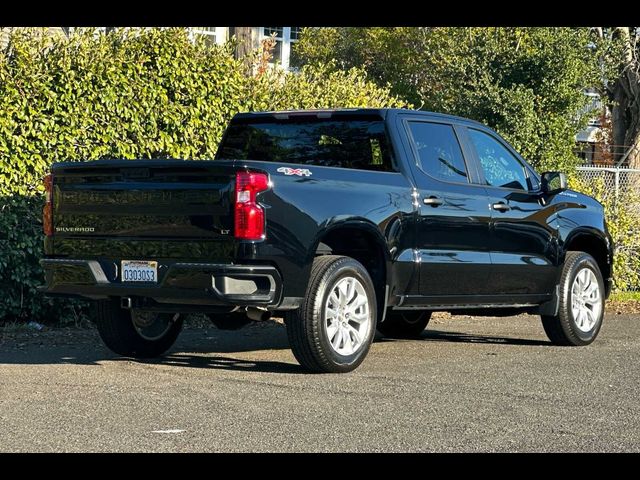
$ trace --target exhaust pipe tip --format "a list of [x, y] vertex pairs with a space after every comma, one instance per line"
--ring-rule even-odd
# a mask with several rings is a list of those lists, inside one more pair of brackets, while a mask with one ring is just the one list
[[247, 307], [246, 312], [247, 317], [251, 320], [256, 321], [265, 321], [271, 319], [271, 312], [265, 309], [259, 308]]

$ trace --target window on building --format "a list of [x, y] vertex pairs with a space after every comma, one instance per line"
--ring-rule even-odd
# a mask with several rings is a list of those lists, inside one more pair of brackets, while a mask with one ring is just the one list
[[603, 105], [599, 94], [595, 92], [585, 91], [584, 94], [587, 98], [587, 103], [584, 107], [579, 110], [578, 115], [581, 116], [587, 114], [591, 115], [588, 121], [588, 126], [600, 126], [600, 115], [603, 110]]
[[282, 64], [282, 49], [284, 37], [284, 27], [263, 27], [263, 37], [265, 38], [273, 36], [276, 41], [274, 48], [272, 52], [272, 56], [271, 63], [275, 63]]
[[295, 45], [299, 39], [303, 27], [290, 27], [291, 29], [290, 37], [291, 47], [289, 66], [289, 70], [295, 70], [301, 67], [301, 60], [295, 49]]
[[272, 53], [273, 57], [271, 63], [278, 64], [283, 68], [288, 70], [298, 68], [299, 62], [292, 54], [292, 45], [298, 41], [302, 27], [262, 27], [262, 39], [275, 35], [276, 44]]
[[189, 29], [189, 33], [192, 40], [194, 40], [199, 37], [203, 38], [207, 45], [219, 45], [225, 43], [227, 39], [227, 27], [192, 27]]

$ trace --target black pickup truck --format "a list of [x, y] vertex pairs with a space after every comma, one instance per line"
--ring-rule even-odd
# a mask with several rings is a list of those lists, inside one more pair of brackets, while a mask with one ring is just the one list
[[277, 312], [284, 317], [291, 346], [297, 360], [310, 371], [343, 372], [355, 369], [366, 356], [376, 330], [389, 337], [419, 336], [434, 311], [497, 315], [527, 312], [541, 315], [543, 328], [554, 345], [587, 345], [595, 339], [603, 322], [604, 302], [611, 289], [613, 247], [601, 204], [592, 198], [568, 189], [562, 172], [537, 173], [501, 136], [480, 123], [449, 115], [398, 109], [342, 109], [338, 110], [244, 113], [232, 118], [213, 161], [153, 160], [104, 160], [81, 163], [56, 163], [46, 178], [47, 200], [44, 210], [46, 295], [78, 296], [97, 301], [97, 328], [106, 345], [121, 356], [154, 357], [170, 348], [181, 329], [183, 316], [190, 312], [205, 312], [219, 328], [234, 329]]

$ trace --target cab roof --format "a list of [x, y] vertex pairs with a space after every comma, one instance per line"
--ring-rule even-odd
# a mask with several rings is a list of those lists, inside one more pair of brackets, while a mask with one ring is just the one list
[[336, 109], [313, 109], [297, 110], [265, 111], [238, 113], [233, 117], [233, 121], [248, 122], [270, 119], [281, 120], [289, 120], [297, 117], [304, 118], [316, 117], [318, 118], [347, 117], [351, 116], [358, 117], [368, 116], [373, 117], [377, 116], [384, 119], [390, 114], [412, 114], [437, 119], [468, 123], [485, 126], [481, 123], [471, 119], [442, 113], [409, 109], [387, 108], [340, 108]]

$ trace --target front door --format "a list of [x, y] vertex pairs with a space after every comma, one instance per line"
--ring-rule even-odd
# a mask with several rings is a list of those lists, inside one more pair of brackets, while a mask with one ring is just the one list
[[491, 208], [491, 253], [492, 269], [490, 282], [496, 294], [507, 295], [523, 295], [522, 301], [526, 300], [526, 295], [549, 294], [551, 286], [555, 285], [557, 254], [556, 229], [552, 227], [554, 214], [553, 207], [543, 206], [543, 200], [537, 180], [524, 164], [499, 140], [488, 132], [468, 127], [468, 136], [477, 156], [481, 172], [484, 178]]
[[417, 200], [419, 207], [416, 229], [416, 243], [420, 275], [420, 294], [424, 303], [440, 303], [445, 304], [474, 303], [473, 299], [463, 297], [491, 293], [488, 283], [490, 273], [489, 232], [490, 214], [486, 192], [483, 186], [472, 184], [467, 163], [453, 124], [429, 121], [409, 120], [406, 124], [416, 161], [414, 176], [417, 189]]

